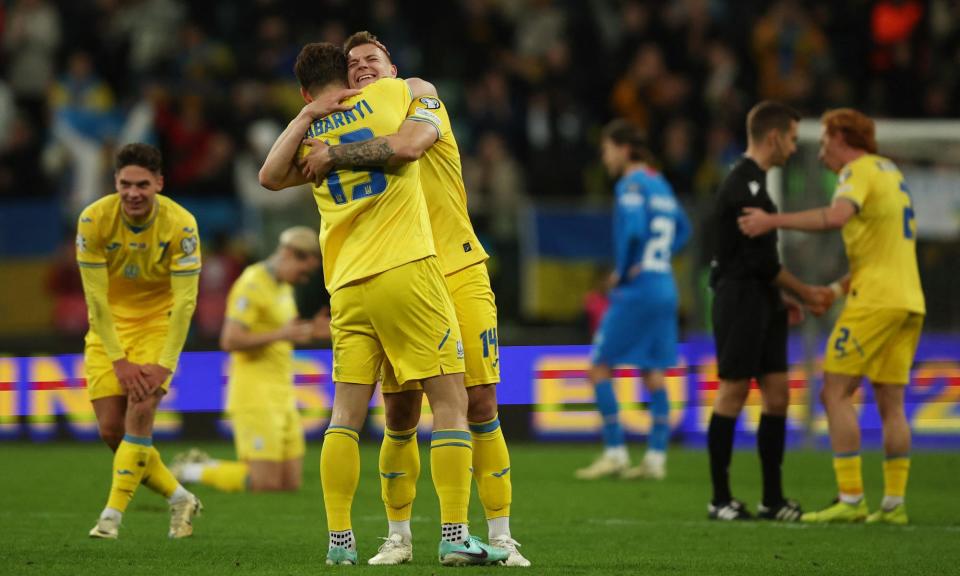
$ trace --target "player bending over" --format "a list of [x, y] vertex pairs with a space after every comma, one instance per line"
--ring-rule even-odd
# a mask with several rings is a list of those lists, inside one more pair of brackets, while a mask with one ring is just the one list
[[163, 194], [162, 157], [154, 146], [136, 143], [123, 146], [116, 155], [115, 192], [89, 205], [80, 215], [77, 236], [77, 258], [89, 313], [90, 329], [86, 337], [84, 358], [88, 392], [96, 414], [100, 436], [114, 452], [112, 483], [107, 504], [89, 536], [116, 540], [123, 514], [141, 482], [167, 499], [171, 512], [168, 537], [181, 538], [193, 534], [192, 518], [203, 509], [199, 500], [183, 488], [163, 463], [152, 439], [154, 415], [175, 371], [196, 303], [201, 258], [196, 219], [188, 212]]

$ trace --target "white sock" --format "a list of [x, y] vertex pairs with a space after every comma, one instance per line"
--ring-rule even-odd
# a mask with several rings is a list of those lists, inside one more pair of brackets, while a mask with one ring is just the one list
[[882, 502], [882, 509], [885, 511], [890, 511], [904, 502], [904, 498], [902, 497], [888, 496], [884, 495]]
[[448, 541], [457, 544], [462, 544], [467, 541], [470, 537], [467, 523], [450, 523], [448, 524], [442, 524], [442, 533], [441, 531], [442, 540]]
[[860, 503], [863, 498], [863, 494], [857, 494], [855, 495], [847, 494], [840, 492], [839, 497], [840, 501], [848, 504], [855, 505]]
[[121, 523], [123, 513], [115, 508], [107, 507], [101, 512], [100, 519], [110, 519], [116, 521], [118, 524]]
[[184, 465], [178, 478], [181, 482], [190, 483], [196, 483], [200, 482], [203, 470], [208, 466], [215, 465], [218, 461], [213, 461], [206, 463], [189, 463]]
[[604, 457], [611, 458], [620, 462], [629, 462], [629, 456], [625, 444], [620, 446], [606, 447], [604, 451]]
[[356, 551], [356, 543], [353, 531], [352, 530], [340, 531], [329, 531], [329, 548], [342, 547], [352, 551]]
[[403, 538], [404, 542], [410, 542], [412, 539], [412, 535], [410, 523], [410, 520], [396, 521], [388, 520], [388, 536], [394, 534], [399, 534]]
[[491, 540], [498, 537], [511, 537], [511, 534], [509, 524], [510, 516], [502, 516], [504, 517], [499, 517], [487, 519], [488, 527], [488, 538]]
[[183, 486], [179, 484], [173, 493], [167, 500], [168, 504], [173, 504], [181, 501], [191, 496], [191, 493], [184, 488]]
[[644, 457], [644, 461], [649, 465], [660, 468], [665, 466], [666, 458], [666, 452], [657, 450], [648, 449]]

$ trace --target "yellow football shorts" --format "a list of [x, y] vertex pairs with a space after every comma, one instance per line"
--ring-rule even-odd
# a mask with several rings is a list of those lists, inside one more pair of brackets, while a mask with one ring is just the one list
[[281, 462], [304, 457], [305, 449], [304, 433], [299, 412], [296, 408], [291, 407], [285, 410], [260, 410], [235, 412], [230, 414], [233, 425], [234, 442], [238, 459], [245, 461], [262, 461]]
[[[485, 262], [480, 262], [446, 276], [446, 285], [454, 305], [463, 339], [465, 370], [464, 382], [466, 387], [498, 383], [500, 379], [499, 352], [497, 340], [497, 309]], [[382, 392], [389, 393], [421, 388], [418, 382], [412, 382], [399, 386], [389, 362], [385, 362], [382, 377]]]
[[853, 376], [866, 376], [873, 382], [887, 384], [907, 384], [922, 329], [924, 315], [900, 309], [881, 309], [844, 307], [828, 340], [823, 369], [827, 372]]
[[385, 358], [394, 366], [398, 381], [420, 380], [440, 375], [464, 372], [462, 339], [453, 304], [447, 290], [435, 255], [399, 266], [359, 282], [342, 287], [331, 296], [331, 332], [333, 344], [333, 377], [335, 382], [373, 385], [377, 381]]
[[[126, 396], [114, 372], [112, 363], [108, 358], [102, 343], [94, 333], [88, 332], [85, 342], [84, 360], [88, 394], [91, 401], [110, 396]], [[157, 363], [164, 346], [168, 330], [166, 323], [152, 325], [148, 324], [135, 331], [119, 331], [119, 337], [128, 361], [139, 364]], [[165, 394], [169, 389], [172, 376], [161, 385]]]

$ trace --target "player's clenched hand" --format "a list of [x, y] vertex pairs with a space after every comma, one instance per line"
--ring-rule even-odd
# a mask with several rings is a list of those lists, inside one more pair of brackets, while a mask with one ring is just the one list
[[309, 320], [293, 319], [281, 328], [283, 339], [291, 341], [300, 344], [304, 344], [312, 340], [313, 336], [314, 326], [314, 322]]
[[742, 233], [750, 237], [755, 237], [765, 234], [774, 228], [771, 215], [762, 209], [755, 207], [747, 207], [743, 209], [742, 215], [738, 219], [738, 224]]
[[146, 382], [148, 395], [154, 394], [162, 385], [171, 374], [169, 369], [158, 364], [146, 364], [141, 367], [141, 372]]
[[299, 164], [302, 173], [307, 180], [319, 185], [333, 166], [329, 154], [329, 146], [321, 140], [313, 139], [304, 139], [301, 144], [308, 149], [308, 153], [300, 159]]
[[138, 402], [143, 400], [146, 396], [146, 382], [141, 371], [142, 366], [124, 359], [113, 361], [113, 370], [122, 388], [133, 401]]
[[361, 90], [344, 88], [340, 90], [331, 92], [323, 95], [304, 106], [300, 113], [312, 119], [317, 119], [328, 115], [334, 112], [350, 110], [353, 106], [342, 101], [361, 93]]

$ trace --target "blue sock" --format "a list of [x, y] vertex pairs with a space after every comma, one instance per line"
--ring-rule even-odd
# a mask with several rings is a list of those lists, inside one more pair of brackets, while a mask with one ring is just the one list
[[602, 435], [605, 447], [614, 447], [623, 446], [625, 443], [624, 431], [619, 421], [619, 406], [613, 389], [611, 380], [607, 379], [595, 385], [596, 404], [603, 419]]
[[669, 404], [666, 389], [660, 389], [650, 393], [650, 402], [649, 407], [652, 423], [648, 444], [649, 449], [662, 452], [666, 451], [670, 435], [669, 416]]

